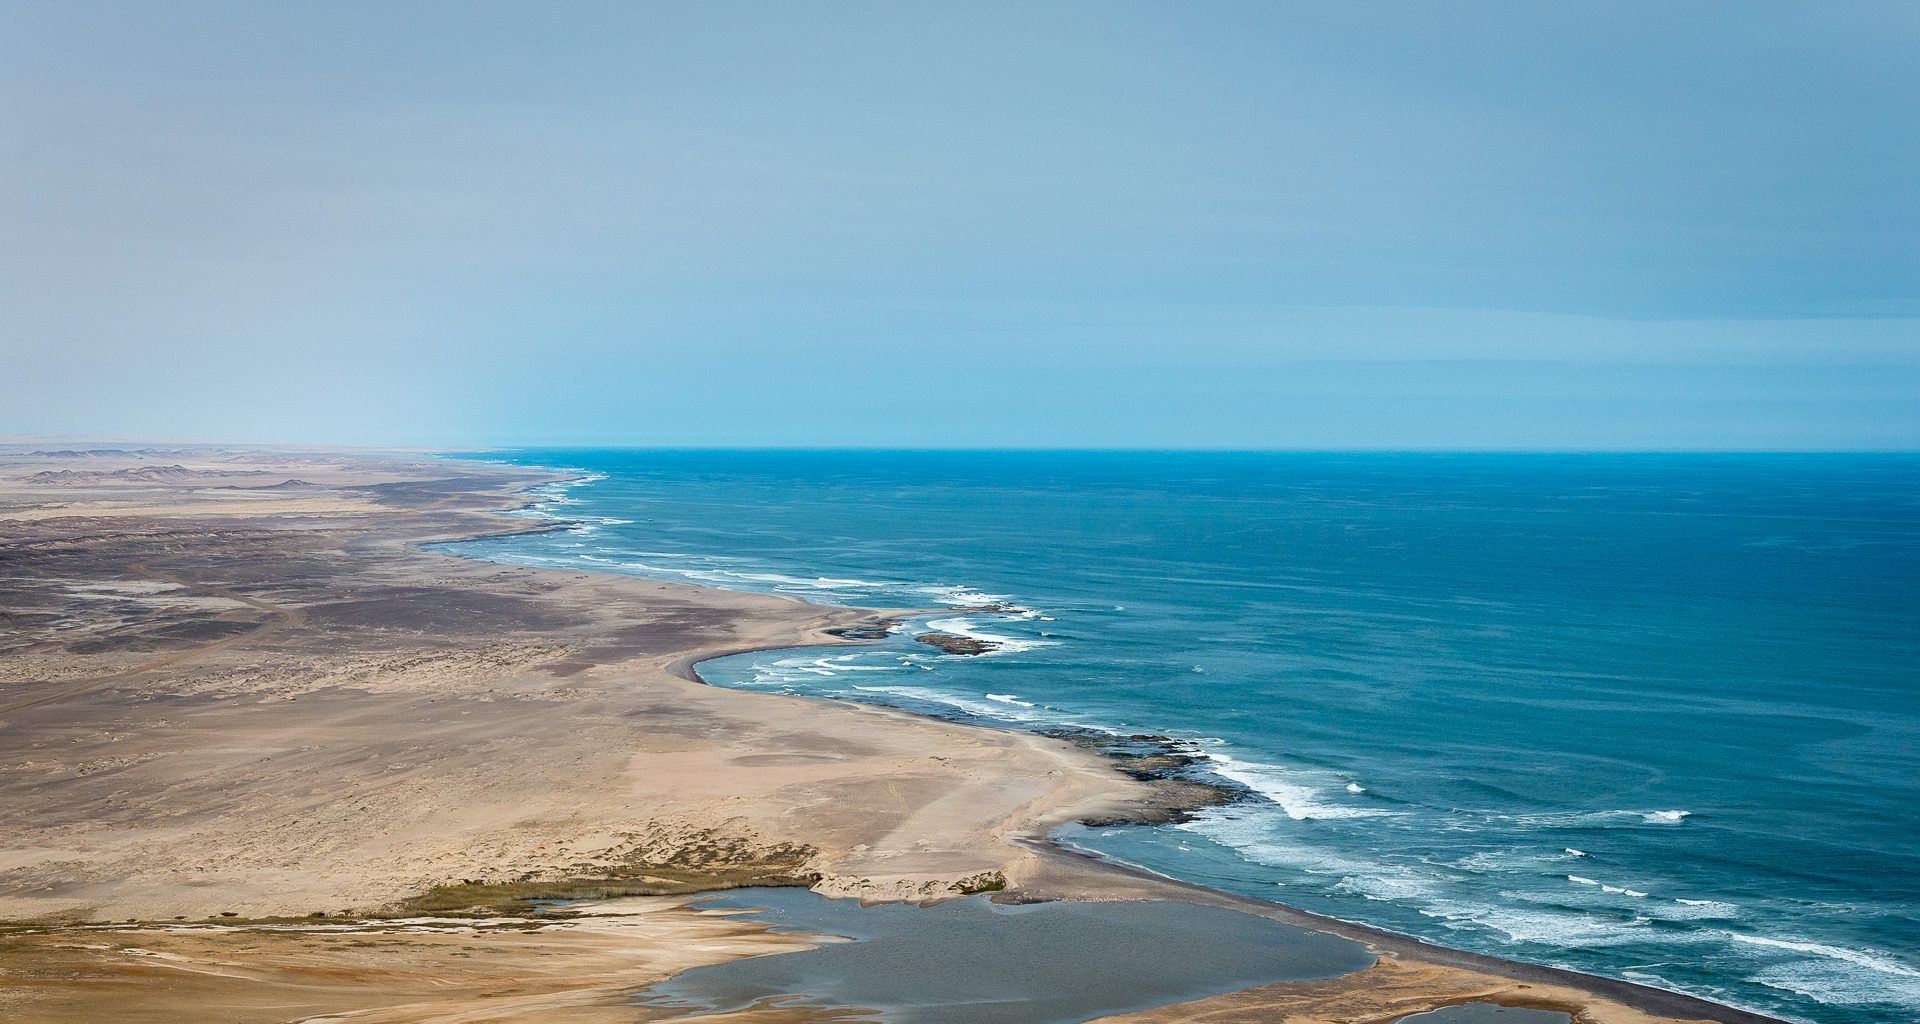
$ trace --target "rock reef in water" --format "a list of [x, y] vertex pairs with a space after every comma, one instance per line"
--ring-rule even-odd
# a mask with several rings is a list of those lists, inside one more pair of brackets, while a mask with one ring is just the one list
[[932, 632], [915, 637], [917, 641], [937, 648], [948, 654], [968, 656], [984, 654], [997, 649], [997, 645], [989, 641], [950, 633]]
[[963, 614], [1001, 614], [1020, 615], [1029, 614], [1031, 610], [1018, 605], [1002, 601], [994, 601], [984, 603], [954, 608], [953, 612]]

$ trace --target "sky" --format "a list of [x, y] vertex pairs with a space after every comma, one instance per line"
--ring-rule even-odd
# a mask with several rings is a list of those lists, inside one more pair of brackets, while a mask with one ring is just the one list
[[0, 433], [445, 446], [540, 444], [1323, 448], [1920, 449], [1920, 6], [1911, 3], [730, 3], [0, 3]]

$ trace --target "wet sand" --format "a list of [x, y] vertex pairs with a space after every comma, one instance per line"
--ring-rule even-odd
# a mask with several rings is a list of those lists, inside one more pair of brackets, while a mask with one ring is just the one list
[[[1055, 824], [1125, 814], [1157, 795], [1091, 751], [1044, 737], [943, 723], [894, 711], [710, 688], [688, 678], [691, 664], [726, 651], [842, 641], [826, 631], [860, 625], [875, 614], [627, 578], [504, 567], [422, 551], [425, 542], [536, 527], [496, 515], [549, 475], [396, 452], [27, 444], [0, 449], [0, 921], [0, 1013], [17, 1020], [287, 1021], [647, 1020], [630, 995], [686, 967], [805, 945], [799, 937], [684, 907], [684, 893], [743, 885], [796, 885], [873, 900], [947, 900], [990, 880], [1008, 901], [1150, 899], [1243, 909], [1366, 942], [1382, 956], [1371, 969], [1339, 978], [1264, 985], [1113, 1020], [1379, 1020], [1477, 999], [1566, 1011], [1611, 1024], [1676, 1019], [1763, 1020], [1652, 990], [1459, 954], [1086, 860], [1045, 842]], [[529, 917], [541, 896], [609, 899], [593, 920]], [[830, 1007], [760, 1006], [703, 1020], [840, 1020]], [[340, 930], [344, 924], [423, 915], [454, 917], [456, 924], [378, 925], [377, 936]]]

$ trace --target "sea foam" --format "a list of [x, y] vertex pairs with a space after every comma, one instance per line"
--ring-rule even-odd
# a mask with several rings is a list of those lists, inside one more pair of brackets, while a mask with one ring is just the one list
[[1280, 806], [1291, 819], [1300, 820], [1376, 817], [1394, 813], [1385, 809], [1333, 803], [1325, 799], [1321, 791], [1310, 784], [1297, 773], [1277, 765], [1238, 758], [1216, 747], [1202, 747], [1201, 753], [1214, 773], [1240, 784]]
[[1017, 652], [1059, 646], [1058, 641], [1022, 638], [988, 631], [980, 627], [973, 619], [965, 617], [954, 617], [928, 620], [926, 626], [931, 629], [980, 641], [992, 645], [996, 651]]

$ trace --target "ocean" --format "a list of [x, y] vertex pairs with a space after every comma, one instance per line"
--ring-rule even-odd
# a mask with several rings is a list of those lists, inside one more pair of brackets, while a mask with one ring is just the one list
[[[864, 701], [1014, 728], [1078, 727], [1173, 736], [1196, 744], [1205, 771], [1245, 787], [1250, 798], [1171, 827], [1068, 828], [1067, 842], [1170, 875], [1471, 950], [1675, 989], [1791, 1019], [1831, 1024], [1920, 1020], [1920, 455], [1459, 454], [526, 450], [472, 456], [580, 471], [524, 514], [568, 521], [567, 530], [451, 545], [462, 554], [508, 563], [633, 574], [854, 606], [934, 609], [892, 639], [865, 648], [769, 651], [706, 662], [700, 672], [717, 685]], [[977, 658], [944, 654], [911, 638], [930, 630], [981, 638], [998, 649]]]

